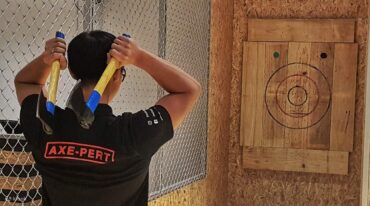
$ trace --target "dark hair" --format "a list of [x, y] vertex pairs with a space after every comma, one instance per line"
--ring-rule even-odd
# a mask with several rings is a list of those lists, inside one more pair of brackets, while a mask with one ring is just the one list
[[107, 54], [111, 48], [111, 45], [116, 37], [112, 34], [104, 31], [96, 30], [95, 31], [85, 32], [79, 34], [69, 43], [68, 48], [68, 60], [69, 68], [73, 75], [76, 80], [81, 79], [83, 84], [87, 84], [96, 83], [99, 79], [107, 65]]

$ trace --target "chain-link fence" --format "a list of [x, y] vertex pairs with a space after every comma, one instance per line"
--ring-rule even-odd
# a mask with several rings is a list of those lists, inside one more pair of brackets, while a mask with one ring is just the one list
[[[21, 68], [42, 52], [46, 40], [54, 36], [55, 31], [59, 30], [65, 33], [67, 42], [82, 31], [97, 29], [105, 30], [117, 35], [127, 31], [145, 49], [179, 66], [196, 78], [202, 84], [203, 92], [201, 97], [195, 108], [182, 125], [175, 133], [175, 138], [161, 148], [153, 158], [150, 168], [150, 200], [192, 182], [205, 176], [206, 168], [208, 64], [209, 48], [209, 36], [210, 0], [33, 0], [0, 0], [0, 154], [0, 205], [6, 205], [20, 203], [29, 203], [37, 205], [41, 204], [41, 178], [34, 166], [33, 160], [19, 126], [19, 114], [20, 108], [17, 102], [13, 81], [16, 74]], [[153, 105], [164, 93], [146, 73], [134, 67], [129, 67], [122, 91], [111, 105], [116, 115], [126, 111], [134, 112]], [[70, 91], [75, 82], [66, 71], [62, 73], [58, 89], [58, 105], [64, 107]]]

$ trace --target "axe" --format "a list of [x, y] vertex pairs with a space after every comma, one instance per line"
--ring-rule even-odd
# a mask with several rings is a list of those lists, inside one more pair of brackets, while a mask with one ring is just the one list
[[[71, 93], [67, 102], [67, 107], [71, 109], [75, 114], [82, 128], [86, 129], [90, 128], [95, 118], [94, 113], [100, 101], [102, 95], [107, 85], [114, 73], [118, 67], [119, 63], [115, 58], [111, 58], [101, 77], [100, 78], [93, 91], [90, 95], [88, 101], [84, 104], [84, 100], [80, 81], [76, 84]], [[126, 34], [122, 35], [130, 39], [130, 35]]]
[[[52, 63], [52, 66], [49, 87], [48, 96], [47, 100], [44, 96], [42, 90], [38, 98], [37, 106], [36, 117], [39, 118], [42, 124], [45, 133], [49, 134], [49, 135], [53, 133], [53, 118], [55, 111], [56, 97], [59, 78], [60, 72], [60, 62], [57, 60]], [[61, 32], [57, 30], [55, 37], [58, 38], [64, 39], [65, 35]]]

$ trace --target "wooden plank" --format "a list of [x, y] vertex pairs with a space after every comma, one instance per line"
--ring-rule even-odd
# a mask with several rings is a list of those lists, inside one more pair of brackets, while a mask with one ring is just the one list
[[331, 128], [330, 145], [330, 150], [347, 151], [352, 151], [353, 147], [354, 126], [355, 104], [356, 81], [358, 48], [357, 44], [336, 44], [335, 46], [333, 79], [332, 98]]
[[243, 147], [243, 167], [253, 169], [262, 169], [286, 171], [310, 172], [317, 173], [323, 173], [344, 175], [348, 174], [348, 152], [347, 152], [316, 150], [298, 149], [281, 148]]
[[253, 146], [253, 139], [255, 134], [256, 122], [256, 117], [258, 114], [256, 113], [257, 97], [257, 87], [258, 55], [257, 51], [258, 49], [258, 43], [254, 42], [248, 43], [244, 43], [243, 60], [242, 88], [241, 116], [241, 120], [240, 137], [241, 145], [249, 146]]
[[273, 41], [308, 42], [354, 42], [355, 20], [353, 19], [248, 19], [248, 41]]
[[0, 201], [0, 205], [5, 206], [41, 206], [42, 204], [42, 200], [35, 200], [35, 201], [24, 203], [8, 202]]
[[0, 150], [0, 164], [6, 164], [25, 165], [32, 165], [34, 162], [34, 160], [31, 154], [32, 153], [24, 152], [14, 152], [2, 150]]
[[8, 177], [0, 176], [0, 189], [13, 190], [23, 190], [21, 191], [35, 189], [42, 187], [41, 186], [42, 181], [40, 176], [30, 177], [26, 178], [12, 177]]
[[[307, 125], [307, 118], [295, 117], [294, 115], [290, 116], [292, 113], [296, 113], [298, 110], [303, 113], [308, 109], [307, 106], [296, 106], [288, 102], [285, 106], [285, 112], [287, 113], [285, 116], [285, 141], [284, 145], [288, 148], [304, 148], [307, 136], [307, 130], [300, 128], [305, 128]], [[298, 63], [290, 65], [287, 71], [287, 77], [290, 76], [299, 74], [307, 71], [306, 65], [300, 63], [305, 63], [309, 62], [311, 45], [310, 43], [289, 43], [288, 56], [288, 63]], [[294, 77], [287, 81], [286, 95], [289, 95], [289, 91], [293, 88], [296, 83], [300, 85], [304, 84], [302, 78], [296, 78]]]
[[266, 44], [262, 42], [258, 44], [257, 55], [257, 62], [256, 91], [256, 101], [255, 108], [253, 108], [255, 111], [256, 116], [255, 117], [255, 125], [253, 139], [253, 145], [256, 146], [261, 146], [263, 143], [263, 124], [264, 126], [263, 118], [262, 113], [263, 115], [264, 101], [264, 73], [267, 65], [266, 64], [266, 58], [265, 60], [266, 52]]
[[[233, 8], [234, 4], [230, 1], [213, 1], [211, 7], [212, 14], [210, 18], [212, 25], [210, 28], [209, 69], [208, 98], [208, 127], [207, 132], [208, 136], [207, 143], [207, 176], [206, 181], [200, 181], [200, 183], [193, 184], [196, 188], [178, 190], [175, 195], [171, 195], [173, 199], [182, 200], [178, 205], [206, 205], [211, 200], [216, 202], [221, 205], [227, 205], [227, 195], [224, 188], [227, 187], [228, 177], [228, 170], [229, 160], [228, 158], [229, 150], [228, 146], [230, 142], [230, 121], [235, 119], [231, 116], [231, 105], [240, 105], [240, 98], [231, 98], [235, 93], [231, 92], [231, 86], [235, 86], [231, 82], [235, 83], [232, 78], [233, 68], [232, 64], [233, 36]], [[164, 202], [159, 197], [157, 206], [172, 205], [177, 205]], [[188, 195], [183, 195], [185, 190]], [[212, 192], [208, 193], [210, 187]], [[238, 48], [241, 50], [242, 44]], [[240, 83], [239, 78], [236, 82]], [[239, 137], [232, 136], [236, 139]], [[234, 129], [237, 130], [236, 126]]]
[[[338, 174], [336, 173], [347, 175], [348, 173], [349, 162], [348, 164], [349, 157], [349, 153], [348, 152], [334, 151], [328, 151], [328, 160], [329, 164], [328, 165], [328, 173], [333, 174]], [[318, 151], [320, 150], [315, 150]]]
[[320, 97], [320, 102], [310, 101], [308, 103], [311, 108], [315, 105], [317, 105], [316, 109], [312, 113], [308, 123], [310, 125], [314, 125], [307, 129], [307, 140], [305, 148], [316, 149], [329, 149], [330, 145], [330, 136], [331, 114], [330, 100], [331, 96], [332, 81], [334, 61], [334, 43], [311, 43], [311, 49], [310, 60], [309, 64], [317, 68], [321, 72], [316, 72], [313, 69], [309, 74], [310, 78], [312, 78], [316, 83], [318, 87], [319, 91], [315, 91], [313, 90], [309, 91]]
[[[287, 64], [288, 50], [288, 43], [266, 43], [266, 53], [265, 57], [266, 65], [264, 73], [264, 79], [260, 80], [264, 82], [263, 90], [265, 90], [266, 85], [267, 81], [270, 79], [269, 84], [273, 89], [265, 93], [266, 97], [264, 97], [265, 101], [269, 101], [268, 105], [273, 105], [275, 100], [276, 90], [274, 90], [279, 82], [273, 80], [279, 80], [285, 78], [286, 74], [285, 71], [277, 73], [277, 77], [272, 79], [269, 78], [274, 74], [275, 70], [276, 71], [283, 66]], [[266, 147], [284, 147], [284, 140], [285, 136], [284, 131], [284, 127], [277, 123], [273, 118], [269, 112], [271, 110], [276, 110], [278, 107], [270, 107], [268, 111], [264, 101], [263, 103], [264, 107], [263, 108], [263, 136], [262, 145]], [[276, 111], [272, 112], [276, 114]]]

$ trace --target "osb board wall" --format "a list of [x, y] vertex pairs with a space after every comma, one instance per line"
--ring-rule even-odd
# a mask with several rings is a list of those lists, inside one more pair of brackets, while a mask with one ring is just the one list
[[149, 206], [197, 206], [218, 205], [223, 206], [227, 204], [228, 156], [229, 130], [230, 114], [229, 115], [230, 101], [230, 92], [231, 72], [232, 58], [231, 54], [232, 48], [232, 40], [233, 0], [212, 0], [211, 7], [211, 26], [209, 79], [208, 114], [208, 148], [207, 175], [206, 179], [193, 184], [157, 199], [150, 202]]
[[[184, 188], [180, 189], [161, 197], [150, 202], [149, 201], [149, 206], [193, 206], [207, 205], [206, 202], [206, 197], [205, 193], [206, 189], [206, 185], [207, 179], [205, 179], [193, 184], [189, 185]], [[224, 201], [226, 202], [226, 197]]]
[[[231, 94], [231, 118], [229, 152], [228, 197], [228, 205], [232, 206], [279, 205], [346, 205], [360, 205], [361, 158], [363, 132], [364, 104], [364, 96], [366, 65], [367, 36], [368, 22], [367, 12], [368, 6], [368, 0], [283, 0], [279, 1], [261, 0], [234, 0], [234, 9], [233, 62], [232, 71]], [[356, 35], [355, 39], [359, 46], [359, 55], [356, 92], [356, 102], [354, 148], [349, 158], [349, 176], [315, 174], [242, 169], [242, 149], [239, 145], [240, 112], [241, 92], [242, 46], [243, 41], [247, 41], [247, 18], [355, 18], [357, 22]]]

